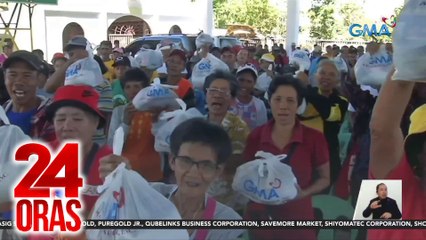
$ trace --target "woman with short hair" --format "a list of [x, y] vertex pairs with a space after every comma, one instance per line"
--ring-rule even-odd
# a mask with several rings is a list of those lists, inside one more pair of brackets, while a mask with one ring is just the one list
[[[253, 130], [249, 136], [244, 154], [244, 161], [250, 161], [255, 160], [255, 154], [259, 151], [269, 152], [275, 155], [287, 154], [286, 162], [291, 167], [300, 187], [299, 195], [296, 199], [281, 205], [274, 206], [250, 202], [247, 207], [245, 219], [252, 220], [315, 220], [312, 204], [312, 195], [319, 193], [329, 186], [330, 180], [329, 155], [327, 146], [324, 135], [317, 130], [304, 126], [298, 119], [296, 115], [303, 99], [303, 87], [298, 80], [291, 75], [276, 77], [271, 83], [268, 90], [269, 100], [271, 107], [273, 119], [267, 123]], [[252, 230], [251, 235], [256, 239], [316, 239], [316, 235], [315, 230], [300, 229], [284, 230]]]

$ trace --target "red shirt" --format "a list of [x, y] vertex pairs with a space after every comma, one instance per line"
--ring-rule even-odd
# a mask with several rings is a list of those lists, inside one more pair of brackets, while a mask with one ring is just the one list
[[[85, 176], [86, 180], [85, 184], [95, 186], [101, 185], [103, 184], [103, 180], [99, 177], [99, 161], [102, 157], [107, 156], [113, 153], [111, 148], [109, 146], [105, 145], [101, 147], [100, 146], [95, 156], [95, 158], [91, 165], [88, 176]], [[82, 199], [84, 203], [84, 209], [82, 212], [85, 214], [89, 214], [95, 204], [98, 197], [96, 196], [88, 196], [84, 195], [83, 194]], [[59, 143], [58, 141], [54, 141], [49, 144], [55, 149], [59, 147]], [[88, 159], [85, 159], [81, 164], [80, 169], [84, 169], [84, 162]]]
[[[105, 145], [100, 147], [97, 152], [94, 160], [90, 168], [88, 176], [86, 176], [86, 181], [84, 184], [92, 185], [94, 186], [103, 184], [103, 181], [99, 177], [99, 160], [103, 157], [112, 154], [112, 150], [109, 146]], [[96, 196], [87, 196], [83, 195], [82, 197], [84, 210], [82, 211], [83, 215], [88, 215], [95, 204], [98, 197]], [[41, 234], [35, 234], [27, 236], [27, 240], [53, 240], [58, 238], [55, 234], [49, 234], [45, 235]], [[50, 146], [54, 149], [57, 149], [60, 145], [58, 141], [50, 142]], [[80, 167], [78, 168], [83, 169], [84, 167], [84, 162], [82, 162]]]
[[[402, 179], [402, 220], [426, 220], [426, 192], [422, 190], [421, 181], [414, 173], [406, 157], [404, 157], [398, 166], [394, 169], [391, 172], [386, 179]], [[375, 240], [389, 240], [396, 239], [394, 240], [406, 239], [415, 240], [426, 239], [426, 230], [418, 229], [412, 229], [408, 230], [404, 229], [380, 229], [375, 230], [369, 230], [368, 235], [368, 239]], [[371, 173], [369, 177], [374, 179]]]
[[[272, 120], [266, 124], [253, 130], [248, 139], [244, 154], [244, 160], [249, 161], [254, 160], [256, 152], [261, 150], [267, 152], [277, 155], [287, 153], [293, 143], [298, 143], [289, 163], [293, 170], [299, 184], [302, 189], [309, 187], [314, 181], [313, 175], [316, 168], [329, 162], [329, 158], [328, 147], [324, 135], [318, 131], [300, 124], [298, 120], [293, 130], [293, 135], [288, 145], [283, 149], [278, 149], [275, 145], [272, 139], [272, 132], [274, 121]], [[269, 206], [271, 217], [275, 220], [315, 220], [311, 197], [306, 198], [289, 202], [283, 205], [275, 206]], [[272, 239], [285, 237], [287, 239], [316, 239], [315, 230], [257, 230], [253, 231], [254, 239]], [[245, 218], [246, 219], [267, 220], [267, 210], [266, 205], [249, 202]]]

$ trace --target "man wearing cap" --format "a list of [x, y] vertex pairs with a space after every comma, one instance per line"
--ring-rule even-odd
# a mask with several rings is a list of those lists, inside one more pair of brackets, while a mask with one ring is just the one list
[[[58, 88], [64, 85], [65, 79], [65, 74], [69, 66], [70, 66], [77, 61], [88, 57], [90, 55], [86, 49], [88, 43], [87, 39], [81, 36], [76, 36], [68, 42], [64, 49], [64, 50], [69, 56], [68, 61], [49, 78], [45, 86], [45, 90], [50, 93], [54, 93]], [[103, 113], [107, 121], [106, 125], [107, 127], [103, 129], [100, 129], [94, 137], [95, 141], [100, 144], [104, 144], [106, 141], [106, 136], [108, 128], [109, 122], [112, 112], [113, 108], [112, 93], [112, 89], [110, 84], [108, 80], [102, 78], [102, 83], [94, 88], [100, 93], [99, 104], [99, 108]], [[98, 64], [100, 68], [103, 74], [102, 68], [106, 68], [101, 59], [97, 60], [96, 55], [94, 58]]]
[[111, 59], [112, 51], [112, 45], [110, 41], [102, 41], [100, 44], [100, 45], [97, 50], [98, 51], [98, 55], [102, 60], [105, 65], [108, 69], [108, 72], [104, 74], [104, 77], [110, 81], [111, 83], [115, 78], [114, 66], [113, 68], [112, 66], [115, 60]]
[[161, 83], [164, 84], [176, 86], [179, 87], [175, 91], [178, 96], [186, 103], [188, 108], [195, 107], [195, 96], [193, 87], [190, 81], [182, 77], [182, 72], [186, 65], [186, 55], [184, 51], [178, 49], [174, 49], [170, 54], [166, 61], [167, 71], [167, 78], [160, 78]]
[[[85, 37], [81, 36], [76, 36], [70, 40], [64, 48], [64, 52], [68, 55], [68, 60], [60, 67], [56, 68], [54, 73], [50, 77], [45, 84], [44, 89], [49, 93], [55, 93], [56, 89], [64, 85], [65, 75], [67, 68], [77, 61], [84, 58], [88, 57], [88, 53], [86, 48], [88, 41]], [[55, 55], [60, 58], [62, 57], [60, 53]], [[65, 58], [65, 55], [62, 56]]]
[[274, 77], [274, 64], [275, 58], [272, 54], [268, 53], [262, 55], [259, 62], [260, 62], [260, 70], [258, 73], [259, 76], [256, 83], [256, 88], [260, 93], [260, 95], [263, 95], [267, 90], [273, 77]]
[[205, 78], [217, 70], [228, 71], [230, 70], [227, 64], [226, 64], [221, 60], [210, 53], [210, 49], [212, 48], [214, 41], [213, 37], [204, 33], [202, 33], [197, 36], [196, 40], [197, 54], [202, 60], [196, 64], [193, 70], [191, 77], [191, 81], [193, 84], [195, 89], [200, 92], [204, 92], [203, 86], [205, 82]]
[[117, 78], [112, 84], [113, 102], [115, 107], [128, 103], [128, 99], [127, 99], [123, 89], [124, 85], [123, 80], [126, 72], [131, 68], [131, 64], [129, 58], [127, 57], [120, 57], [116, 58], [113, 65], [112, 66], [114, 67]]
[[[162, 53], [163, 59], [163, 65], [156, 70], [158, 72], [159, 78], [163, 78], [167, 77], [168, 72], [166, 64], [167, 59], [172, 51], [175, 49], [178, 49], [183, 51], [185, 51], [179, 47], [181, 46], [177, 46], [171, 39], [164, 39], [159, 45], [159, 46], [158, 50]], [[186, 76], [187, 74], [188, 73], [186, 68], [184, 68], [181, 73], [181, 76]]]
[[[426, 219], [426, 104], [421, 105], [412, 114], [410, 118], [411, 121], [408, 134], [405, 141], [401, 129], [401, 120], [412, 95], [415, 83], [401, 79], [391, 80], [392, 72], [389, 78], [381, 88], [380, 93], [375, 105], [370, 123], [371, 135], [370, 168], [369, 166], [370, 178], [377, 179], [393, 179], [402, 180], [402, 220], [422, 220]], [[426, 239], [426, 230], [424, 229], [374, 229], [369, 230], [368, 235], [369, 239], [379, 240], [398, 239]]]
[[27, 51], [16, 51], [5, 61], [3, 67], [4, 69], [5, 83], [8, 93], [11, 99], [4, 104], [4, 108], [11, 123], [20, 127], [24, 133], [31, 137], [41, 139], [47, 141], [51, 141], [55, 139], [55, 136], [51, 125], [46, 120], [44, 111], [49, 101], [45, 98], [41, 96], [37, 96], [37, 91], [41, 83], [42, 76], [46, 71], [45, 66], [39, 58], [33, 54]]
[[230, 111], [236, 115], [240, 116], [247, 124], [251, 130], [266, 123], [267, 121], [267, 112], [266, 107], [263, 101], [253, 96], [254, 88], [256, 84], [258, 73], [253, 65], [246, 65], [239, 68], [237, 72], [237, 78], [239, 85], [239, 89], [236, 100], [232, 106]]

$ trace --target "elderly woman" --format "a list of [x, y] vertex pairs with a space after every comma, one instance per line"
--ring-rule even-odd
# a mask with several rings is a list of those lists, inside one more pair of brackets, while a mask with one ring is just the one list
[[[97, 129], [102, 127], [105, 123], [104, 117], [98, 108], [99, 96], [98, 92], [93, 88], [89, 86], [74, 86], [70, 85], [68, 86], [60, 87], [56, 92], [52, 103], [47, 107], [46, 112], [48, 120], [52, 121], [54, 126], [57, 140], [50, 143], [51, 147], [58, 148], [63, 141], [72, 140], [78, 140], [81, 144], [81, 148], [83, 159], [81, 162], [83, 171], [86, 181], [84, 185], [95, 186], [102, 185], [102, 181], [99, 177], [99, 158], [112, 154], [112, 149], [106, 145], [100, 147], [93, 139]], [[97, 196], [91, 195], [85, 195], [83, 191], [83, 203], [84, 208], [81, 215], [86, 218], [97, 200]], [[53, 236], [30, 236], [27, 240], [49, 239], [53, 239]]]
[[[53, 122], [57, 139], [56, 141], [51, 143], [52, 148], [56, 148], [60, 146], [61, 142], [68, 140], [78, 140], [81, 142], [83, 159], [82, 164], [83, 173], [86, 177], [86, 184], [95, 186], [103, 184], [99, 177], [98, 168], [100, 158], [112, 153], [112, 149], [108, 145], [101, 146], [93, 141], [93, 137], [96, 133], [96, 130], [102, 127], [105, 123], [105, 119], [98, 107], [99, 95], [95, 89], [89, 86], [70, 86], [61, 87], [57, 90], [52, 103], [47, 107], [47, 118]], [[97, 199], [96, 197], [87, 196], [83, 196], [85, 210], [83, 215], [87, 216]]]
[[[227, 161], [232, 153], [232, 147], [230, 138], [223, 128], [214, 124], [209, 123], [203, 119], [198, 118], [189, 120], [179, 125], [173, 132], [170, 139], [171, 154], [169, 156], [169, 163], [174, 172], [178, 184], [153, 183], [152, 186], [154, 188], [175, 204], [183, 219], [192, 220], [207, 220], [218, 219], [237, 220], [241, 218], [234, 210], [208, 197], [207, 191], [210, 185], [222, 172]], [[120, 162], [127, 161], [122, 156], [111, 155], [102, 159], [99, 170], [102, 178], [103, 178], [113, 171]], [[205, 239], [238, 239], [244, 232], [244, 230], [226, 229], [209, 230]], [[199, 239], [201, 230], [188, 230], [190, 235], [190, 239]], [[211, 211], [212, 215], [208, 216]]]
[[340, 74], [335, 63], [331, 60], [326, 59], [320, 61], [315, 78], [318, 84], [318, 87], [312, 87], [305, 81], [307, 89], [306, 93], [307, 107], [303, 115], [300, 117], [304, 125], [308, 126], [323, 132], [327, 140], [330, 154], [330, 170], [332, 183], [337, 177], [340, 170], [339, 146], [338, 135], [340, 127], [344, 120], [345, 115], [348, 108], [348, 101], [336, 90], [339, 83], [339, 78]]
[[238, 211], [244, 209], [246, 203], [243, 197], [234, 193], [231, 187], [236, 168], [242, 163], [242, 153], [244, 149], [247, 138], [250, 132], [248, 125], [238, 116], [232, 113], [228, 112], [230, 106], [237, 93], [238, 84], [235, 77], [230, 73], [221, 71], [217, 71], [207, 77], [204, 86], [206, 93], [206, 98], [208, 109], [207, 118], [209, 122], [222, 126], [228, 134], [231, 139], [232, 145], [232, 155], [225, 167], [224, 172], [210, 187], [209, 194], [215, 197], [215, 199], [226, 205], [231, 207]]
[[[314, 212], [312, 204], [311, 196], [320, 192], [328, 187], [330, 181], [329, 172], [329, 155], [325, 137], [317, 130], [307, 127], [300, 123], [296, 116], [297, 111], [301, 104], [303, 98], [302, 94], [303, 88], [298, 80], [291, 76], [276, 77], [272, 82], [268, 90], [268, 94], [272, 112], [273, 119], [264, 125], [253, 130], [249, 136], [244, 154], [244, 160], [249, 161], [254, 160], [257, 151], [262, 151], [271, 153], [275, 155], [283, 154], [287, 154], [289, 163], [300, 187], [299, 196], [294, 200], [282, 205], [272, 206], [250, 202], [247, 207], [245, 219], [268, 220], [292, 220], [296, 219], [301, 220], [314, 220]], [[316, 239], [316, 235], [314, 230], [302, 229], [304, 230], [254, 230], [250, 233], [256, 239]]]

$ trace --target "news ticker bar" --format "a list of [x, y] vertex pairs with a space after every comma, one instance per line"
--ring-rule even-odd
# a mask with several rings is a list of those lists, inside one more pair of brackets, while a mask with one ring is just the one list
[[[83, 227], [86, 229], [222, 229], [226, 228], [241, 229], [253, 229], [257, 228], [266, 229], [304, 228], [326, 228], [330, 229], [339, 228], [345, 228], [352, 229], [357, 228], [376, 229], [380, 228], [385, 229], [426, 229], [426, 220], [359, 220], [355, 221], [327, 220], [305, 221], [289, 220], [282, 221], [274, 220], [262, 221], [264, 220], [255, 220], [251, 221], [245, 220], [88, 220], [83, 222]], [[6, 220], [0, 220], [0, 229], [13, 229], [15, 222]]]

